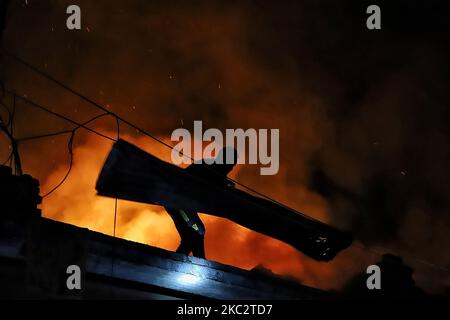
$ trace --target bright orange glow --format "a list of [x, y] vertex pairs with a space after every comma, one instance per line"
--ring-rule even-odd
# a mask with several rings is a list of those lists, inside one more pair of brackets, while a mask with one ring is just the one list
[[[206, 252], [208, 259], [247, 269], [262, 265], [276, 273], [289, 275], [311, 285], [326, 287], [331, 287], [335, 285], [336, 271], [329, 265], [312, 261], [291, 247], [279, 241], [257, 233], [224, 219], [202, 214], [201, 216], [206, 226]], [[90, 136], [80, 145], [76, 144], [74, 151], [74, 163], [71, 174], [63, 185], [42, 203], [43, 216], [53, 219], [83, 227], [109, 235], [113, 235], [114, 217], [114, 200], [96, 195], [95, 186], [96, 178], [113, 143]], [[175, 250], [180, 239], [171, 219], [162, 207], [119, 200], [117, 219], [116, 236], [126, 239], [159, 247], [169, 250]], [[166, 161], [170, 161], [170, 154], [165, 147], [147, 139], [128, 136], [122, 136], [127, 140], [156, 155]], [[65, 174], [67, 168], [64, 164], [55, 168], [42, 185], [43, 192], [52, 188]], [[310, 207], [319, 217], [326, 218], [326, 209], [318, 205]]]

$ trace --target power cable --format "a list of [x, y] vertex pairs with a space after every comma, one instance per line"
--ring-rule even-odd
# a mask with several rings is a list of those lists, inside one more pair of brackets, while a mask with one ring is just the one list
[[105, 113], [96, 116], [84, 122], [72, 129], [69, 129], [40, 135], [29, 136], [21, 138], [18, 138], [17, 141], [21, 141], [20, 142], [50, 137], [68, 133], [70, 133], [73, 131], [85, 126], [90, 123], [104, 116], [110, 115], [109, 113]]
[[72, 169], [73, 163], [73, 141], [76, 130], [75, 128], [72, 132], [68, 142], [69, 160], [70, 158], [69, 167], [64, 177], [63, 178], [57, 185], [44, 195], [43, 194], [42, 198], [45, 198], [51, 194], [61, 186], [65, 182], [69, 175]]
[[[81, 123], [79, 123], [63, 115], [49, 109], [29, 99], [19, 95], [17, 95], [17, 98], [22, 100], [35, 107], [67, 121], [79, 127], [89, 131], [95, 134], [111, 141], [116, 141], [116, 140], [108, 136], [88, 127], [85, 125]], [[111, 115], [113, 114], [109, 113], [107, 113]]]

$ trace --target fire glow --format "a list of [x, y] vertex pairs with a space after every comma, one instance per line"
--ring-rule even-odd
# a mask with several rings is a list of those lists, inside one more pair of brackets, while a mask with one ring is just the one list
[[[276, 273], [288, 275], [311, 285], [328, 287], [336, 285], [333, 281], [327, 282], [335, 273], [329, 264], [322, 264], [308, 259], [291, 247], [279, 241], [247, 229], [225, 219], [203, 214], [201, 216], [207, 228], [205, 243], [207, 259], [246, 269], [251, 269], [260, 265]], [[74, 165], [67, 181], [56, 191], [43, 202], [42, 209], [45, 217], [87, 228], [94, 231], [112, 235], [114, 227], [114, 200], [96, 195], [95, 186], [96, 180], [112, 142], [92, 137], [82, 144], [74, 146]], [[169, 216], [162, 207], [119, 200], [118, 206], [116, 236], [125, 239], [163, 248], [169, 250], [175, 250], [179, 243], [180, 238]], [[123, 138], [149, 151], [166, 161], [170, 161], [170, 152], [163, 146], [152, 142], [147, 139], [124, 136]], [[60, 164], [42, 183], [41, 189], [43, 193], [57, 184], [67, 169], [66, 164]], [[321, 278], [311, 274], [321, 273]]]

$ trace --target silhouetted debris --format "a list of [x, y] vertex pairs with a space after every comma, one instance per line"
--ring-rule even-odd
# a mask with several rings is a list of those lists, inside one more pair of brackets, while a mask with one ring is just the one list
[[[0, 298], [56, 298], [60, 299], [101, 298], [136, 298], [141, 299], [184, 298], [247, 299], [321, 299], [329, 296], [324, 291], [304, 286], [295, 281], [278, 277], [269, 272], [254, 272], [129, 241], [90, 231], [86, 229], [40, 217], [40, 212], [36, 205], [41, 202], [38, 181], [27, 175], [17, 176], [12, 174], [11, 168], [2, 166], [0, 170], [1, 209], [0, 226]], [[82, 290], [71, 290], [67, 288], [68, 266], [78, 266], [81, 271]]]
[[367, 280], [370, 274], [364, 273], [359, 274], [349, 281], [342, 291], [345, 297], [349, 298], [364, 299], [420, 299], [427, 298], [427, 294], [420, 288], [416, 286], [415, 282], [412, 277], [413, 273], [413, 269], [403, 263], [403, 261], [401, 257], [390, 254], [384, 254], [380, 262], [377, 263], [381, 271], [381, 289], [368, 289], [367, 284]]
[[282, 241], [292, 246], [316, 260], [321, 261], [330, 261], [341, 251], [352, 244], [352, 236], [350, 232], [344, 232], [324, 223], [320, 222], [280, 204], [261, 197], [255, 196], [236, 188], [232, 188], [203, 179], [193, 174], [189, 174], [183, 169], [166, 162], [123, 140], [119, 139], [114, 145], [100, 173], [96, 186], [99, 195], [139, 202], [187, 209], [225, 218], [252, 230]]
[[0, 235], [7, 235], [11, 226], [18, 223], [21, 224], [29, 222], [33, 218], [40, 217], [42, 211], [36, 207], [41, 203], [42, 199], [39, 194], [39, 181], [28, 175], [13, 175], [10, 167], [4, 166], [0, 166], [0, 202], [1, 206], [0, 221]]
[[[96, 298], [127, 298], [150, 299], [173, 298], [233, 299], [325, 299], [330, 296], [327, 292], [302, 285], [295, 281], [264, 273], [244, 270], [234, 267], [150, 246], [112, 237], [67, 224], [39, 217], [31, 226], [31, 236], [26, 239], [20, 236], [0, 239], [0, 293], [3, 297], [61, 298], [89, 299]], [[78, 265], [83, 272], [82, 291], [69, 292], [66, 287], [66, 268], [71, 265]], [[20, 248], [24, 241], [29, 241], [27, 255], [20, 254]]]

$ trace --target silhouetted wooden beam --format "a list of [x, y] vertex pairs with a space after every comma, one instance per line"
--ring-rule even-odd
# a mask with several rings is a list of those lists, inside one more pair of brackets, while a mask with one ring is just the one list
[[220, 185], [193, 175], [178, 167], [163, 161], [152, 155], [123, 140], [119, 140], [113, 147], [100, 174], [96, 187], [99, 195], [169, 207], [188, 209], [228, 219], [243, 226], [287, 243], [309, 256], [320, 261], [328, 261], [334, 258], [337, 253], [351, 244], [351, 235], [320, 222], [299, 214], [288, 208], [262, 198], [251, 195], [241, 190]]

